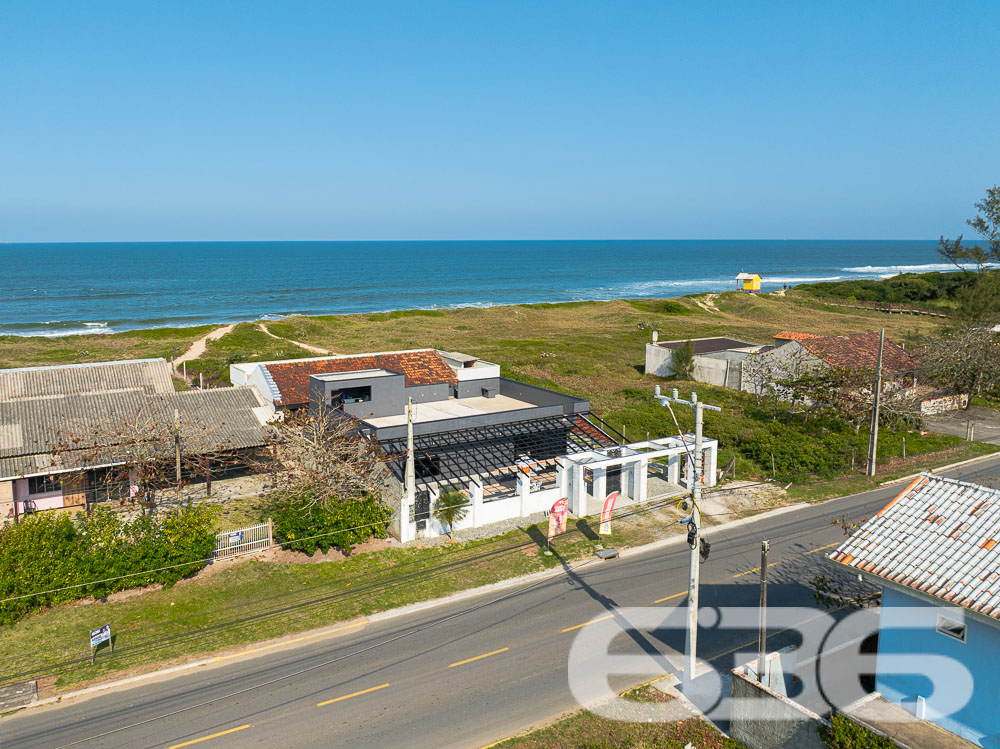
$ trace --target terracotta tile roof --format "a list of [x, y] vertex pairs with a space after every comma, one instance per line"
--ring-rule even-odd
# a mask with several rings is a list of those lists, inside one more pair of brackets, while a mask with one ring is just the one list
[[923, 473], [832, 553], [830, 559], [875, 577], [884, 579], [996, 619], [1000, 620], [1000, 502], [1000, 490]]
[[381, 369], [404, 374], [406, 387], [444, 383], [458, 385], [457, 377], [452, 369], [435, 349], [413, 351], [368, 354], [263, 364], [272, 379], [280, 397], [276, 399], [276, 405], [287, 407], [303, 406], [309, 403], [309, 379], [312, 375]]
[[773, 338], [779, 340], [798, 341], [802, 340], [823, 337], [815, 334], [794, 332], [795, 331], [783, 331], [774, 335]]
[[[832, 366], [838, 368], [861, 369], [873, 369], [877, 368], [880, 333], [869, 333], [799, 339], [799, 344]], [[887, 339], [883, 350], [883, 369], [887, 372], [907, 372], [917, 368], [917, 361], [901, 347]]]

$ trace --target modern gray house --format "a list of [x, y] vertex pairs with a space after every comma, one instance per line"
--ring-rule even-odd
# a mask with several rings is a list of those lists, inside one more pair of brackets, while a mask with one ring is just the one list
[[[470, 511], [459, 529], [547, 511], [558, 498], [568, 498], [571, 512], [588, 515], [611, 491], [638, 502], [646, 499], [646, 472], [650, 458], [667, 457], [671, 479], [679, 482], [681, 456], [686, 450], [678, 438], [622, 446], [620, 436], [590, 412], [589, 400], [502, 377], [499, 365], [464, 354], [430, 349], [232, 365], [233, 385], [255, 384], [275, 409], [339, 410], [357, 420], [359, 434], [378, 443], [384, 453], [389, 475], [384, 499], [395, 508], [394, 527], [402, 541], [421, 535], [438, 535], [445, 530], [430, 516], [435, 500], [445, 488], [461, 491], [469, 498]], [[410, 422], [413, 436], [414, 488], [408, 491], [406, 477]], [[706, 440], [707, 465], [714, 464], [715, 440]]]

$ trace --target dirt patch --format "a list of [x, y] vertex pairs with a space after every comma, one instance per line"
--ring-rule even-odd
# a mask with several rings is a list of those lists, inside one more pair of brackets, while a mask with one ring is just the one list
[[359, 554], [379, 551], [391, 547], [401, 545], [399, 541], [390, 537], [386, 539], [370, 539], [354, 546], [350, 556], [333, 547], [325, 553], [318, 550], [311, 556], [297, 551], [289, 551], [276, 546], [253, 556], [258, 561], [295, 564], [307, 564], [342, 561], [348, 557]]
[[717, 524], [758, 511], [776, 508], [788, 504], [787, 493], [781, 485], [768, 482], [735, 481], [725, 485], [722, 489], [704, 495], [702, 501], [703, 516], [712, 518], [710, 522]]

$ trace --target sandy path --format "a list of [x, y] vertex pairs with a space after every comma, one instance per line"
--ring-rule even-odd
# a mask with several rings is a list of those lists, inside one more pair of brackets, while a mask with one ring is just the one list
[[695, 299], [695, 303], [704, 310], [714, 313], [720, 313], [721, 311], [715, 304], [714, 300], [718, 297], [718, 294], [712, 293], [706, 293], [703, 300], [701, 299]]
[[333, 353], [325, 349], [278, 336], [270, 332], [264, 323], [258, 323], [257, 325], [258, 329], [267, 335], [277, 340], [281, 340], [286, 341], [307, 351], [321, 355], [330, 355]]
[[176, 372], [183, 362], [200, 358], [206, 351], [207, 343], [218, 339], [232, 331], [235, 327], [232, 323], [219, 327], [193, 342], [189, 348], [180, 356], [173, 360], [174, 368]]

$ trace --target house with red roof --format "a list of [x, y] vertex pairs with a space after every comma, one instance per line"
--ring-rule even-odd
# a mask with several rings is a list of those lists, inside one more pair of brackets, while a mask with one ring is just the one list
[[919, 718], [929, 720], [981, 747], [1000, 746], [1000, 657], [1000, 490], [922, 473], [827, 557], [832, 563], [882, 588], [875, 689], [885, 699], [904, 707]]

